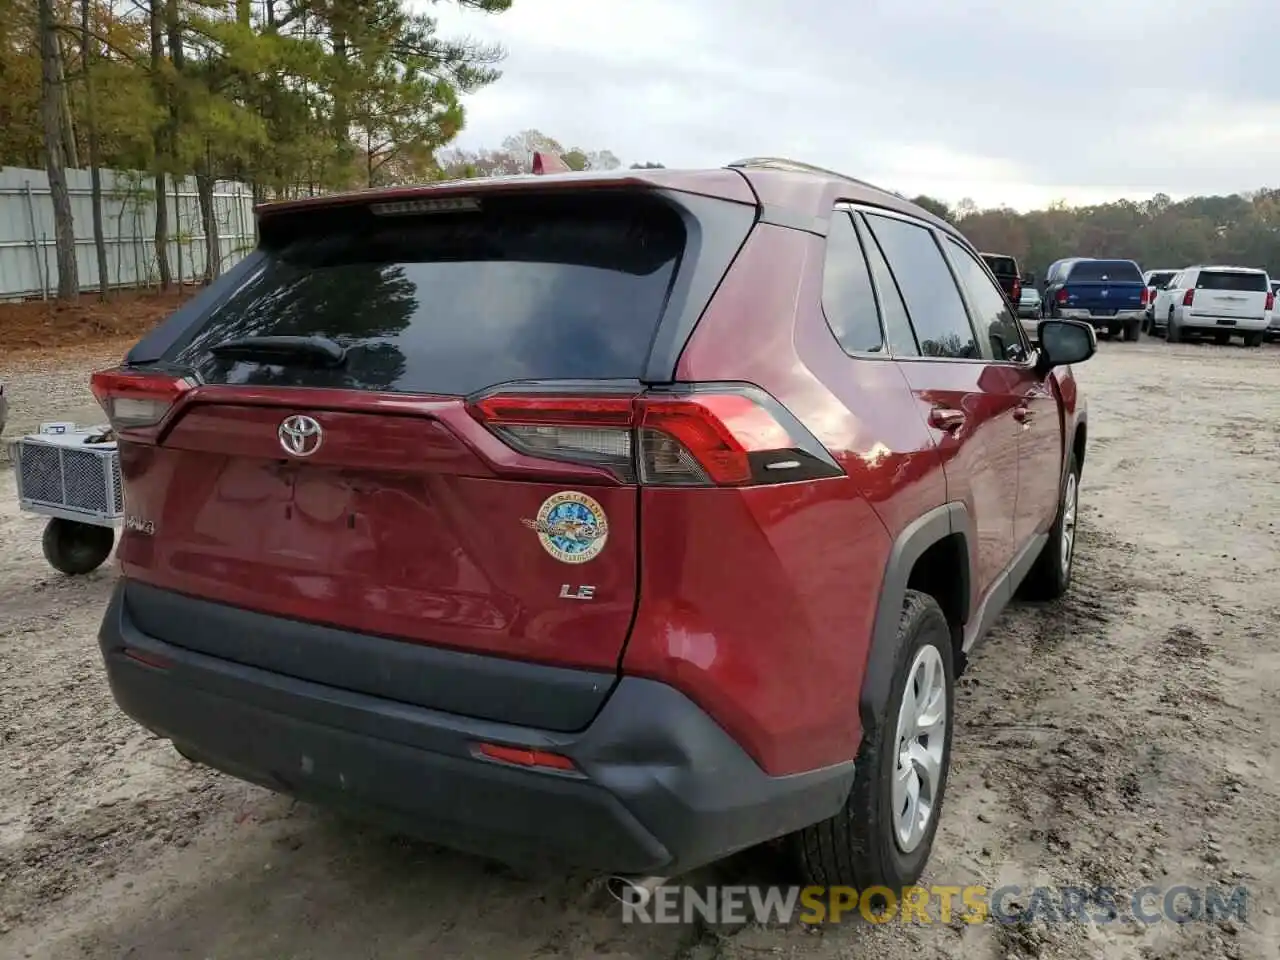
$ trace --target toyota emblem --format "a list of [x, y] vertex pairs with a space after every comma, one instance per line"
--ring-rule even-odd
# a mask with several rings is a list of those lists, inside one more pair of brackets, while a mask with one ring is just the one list
[[309, 457], [320, 448], [323, 438], [323, 429], [316, 419], [305, 415], [294, 415], [285, 419], [278, 428], [278, 437], [283, 450], [296, 457]]

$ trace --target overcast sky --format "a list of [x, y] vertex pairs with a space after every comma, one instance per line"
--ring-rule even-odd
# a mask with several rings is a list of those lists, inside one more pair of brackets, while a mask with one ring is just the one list
[[1154, 194], [1224, 193], [1280, 184], [1280, 45], [1275, 0], [1073, 0], [534, 0], [515, 0], [511, 11], [494, 17], [459, 11], [448, 1], [432, 6], [442, 34], [501, 42], [509, 51], [499, 82], [467, 98], [468, 122], [459, 147], [497, 146], [511, 132], [536, 127], [568, 146], [612, 150], [625, 162], [652, 160], [670, 167], [716, 165], [753, 155], [787, 156], [840, 170], [908, 194], [926, 192], [953, 203], [968, 196], [982, 206], [1037, 207], [1058, 199], [1081, 203]]

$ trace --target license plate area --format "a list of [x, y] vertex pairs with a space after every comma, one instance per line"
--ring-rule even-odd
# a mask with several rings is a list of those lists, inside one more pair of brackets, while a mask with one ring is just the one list
[[1110, 308], [1106, 309], [1094, 309], [1090, 312], [1093, 316], [1106, 317], [1113, 317], [1117, 312], [1115, 308]]

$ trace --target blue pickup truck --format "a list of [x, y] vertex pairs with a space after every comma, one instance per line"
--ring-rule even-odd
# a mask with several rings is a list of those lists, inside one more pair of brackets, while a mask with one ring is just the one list
[[1054, 318], [1082, 320], [1112, 337], [1132, 341], [1138, 340], [1150, 294], [1140, 267], [1132, 260], [1083, 258], [1073, 258], [1055, 265], [1048, 277], [1043, 299], [1045, 315]]

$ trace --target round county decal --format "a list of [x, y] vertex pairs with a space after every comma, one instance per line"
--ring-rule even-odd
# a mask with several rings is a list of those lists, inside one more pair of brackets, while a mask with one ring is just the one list
[[522, 519], [525, 525], [536, 532], [544, 549], [557, 560], [573, 564], [587, 562], [599, 554], [604, 547], [608, 534], [608, 522], [602, 507], [593, 498], [575, 491], [561, 491], [547, 498], [541, 506], [535, 519]]

